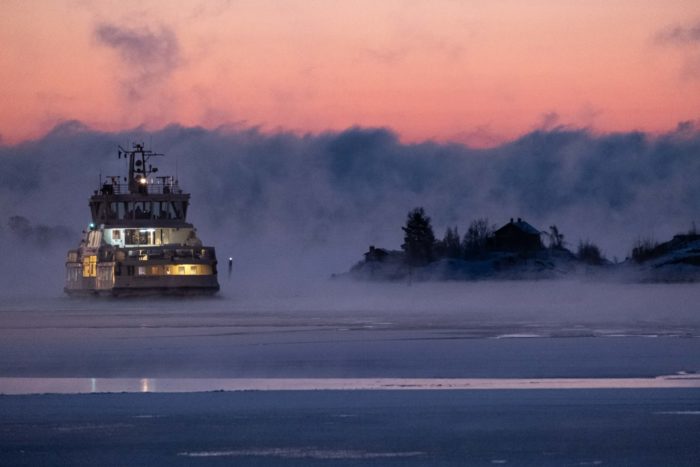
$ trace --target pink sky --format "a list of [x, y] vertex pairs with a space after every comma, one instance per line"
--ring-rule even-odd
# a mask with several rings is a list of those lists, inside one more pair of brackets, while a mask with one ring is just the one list
[[117, 130], [140, 126], [155, 129], [172, 122], [213, 128], [223, 125], [259, 125], [267, 130], [284, 129], [302, 132], [341, 129], [354, 125], [391, 127], [407, 142], [431, 138], [464, 142], [479, 146], [499, 143], [542, 126], [570, 125], [602, 132], [636, 130], [659, 132], [674, 128], [679, 121], [700, 120], [700, 3], [696, 0], [649, 1], [645, 0], [476, 0], [357, 0], [353, 1], [311, 0], [162, 1], [4, 0], [0, 6], [0, 134], [5, 144], [40, 136], [62, 120], [77, 119], [96, 129]]

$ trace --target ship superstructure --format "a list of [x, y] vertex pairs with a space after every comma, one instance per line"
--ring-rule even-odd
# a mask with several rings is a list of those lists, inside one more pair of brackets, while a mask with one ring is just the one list
[[129, 150], [119, 147], [119, 156], [128, 160], [128, 177], [109, 176], [100, 181], [99, 189], [94, 192], [89, 201], [92, 221], [77, 249], [68, 251], [65, 293], [85, 295], [211, 294], [218, 291], [217, 262], [214, 247], [203, 246], [193, 225], [186, 221], [190, 195], [180, 189], [177, 178], [172, 176], [156, 176], [158, 169], [152, 165], [151, 159], [162, 155], [146, 149], [142, 144], [136, 144]]

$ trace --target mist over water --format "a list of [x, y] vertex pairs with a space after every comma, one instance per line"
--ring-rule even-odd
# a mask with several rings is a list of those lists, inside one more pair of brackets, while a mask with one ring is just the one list
[[[116, 133], [96, 132], [77, 122], [65, 122], [43, 138], [13, 146], [0, 145], [0, 195], [2, 254], [7, 266], [0, 275], [0, 290], [4, 295], [21, 294], [60, 295], [64, 277], [65, 250], [78, 246], [80, 232], [90, 221], [87, 199], [98, 186], [99, 176], [125, 173], [125, 162], [115, 157], [117, 146], [142, 141], [167, 157], [155, 160], [161, 174], [177, 174], [183, 188], [193, 196], [188, 216], [205, 244], [217, 247], [223, 296], [245, 296], [257, 291], [262, 298], [277, 291], [316, 290], [331, 274], [346, 271], [371, 244], [398, 249], [402, 241], [401, 227], [410, 208], [424, 206], [439, 238], [446, 227], [457, 225], [463, 234], [471, 220], [482, 216], [499, 225], [519, 216], [543, 230], [556, 223], [573, 249], [580, 240], [594, 240], [609, 258], [624, 259], [634, 241], [643, 236], [664, 240], [676, 233], [688, 230], [695, 219], [700, 219], [700, 187], [693, 176], [700, 172], [700, 132], [690, 124], [680, 125], [677, 131], [655, 136], [639, 133], [596, 135], [583, 130], [561, 128], [537, 131], [492, 149], [474, 149], [461, 145], [428, 141], [418, 144], [404, 144], [389, 129], [353, 128], [344, 131], [302, 135], [233, 127], [208, 130], [173, 125], [152, 133], [138, 130]], [[33, 230], [21, 235], [9, 228], [6, 221], [15, 214], [28, 218]], [[227, 257], [234, 257], [234, 272], [230, 282], [226, 276]]]

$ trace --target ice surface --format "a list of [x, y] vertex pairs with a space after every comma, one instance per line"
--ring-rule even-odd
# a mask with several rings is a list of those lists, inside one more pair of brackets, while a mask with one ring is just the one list
[[700, 371], [700, 312], [700, 287], [690, 284], [658, 285], [551, 282], [462, 284], [368, 285], [330, 282], [300, 286], [282, 285], [276, 289], [254, 288], [234, 290], [213, 299], [88, 300], [54, 296], [10, 296], [0, 304], [0, 355], [0, 377], [165, 378], [372, 378], [503, 378], [654, 377], [659, 375]]
[[139, 379], [119, 378], [0, 378], [0, 394], [50, 394], [117, 393], [129, 392], [152, 393], [206, 392], [217, 391], [313, 391], [381, 390], [385, 391], [406, 390], [503, 390], [524, 389], [528, 390], [557, 389], [621, 389], [700, 388], [700, 376], [688, 375], [669, 375], [652, 378], [226, 378], [143, 378]]

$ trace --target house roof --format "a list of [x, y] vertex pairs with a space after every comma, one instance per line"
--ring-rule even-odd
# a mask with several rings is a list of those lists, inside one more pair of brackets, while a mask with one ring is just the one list
[[526, 222], [519, 218], [517, 221], [512, 221], [506, 224], [495, 232], [498, 232], [510, 226], [512, 226], [516, 228], [522, 232], [531, 235], [540, 235], [541, 231], [537, 229], [530, 224]]

